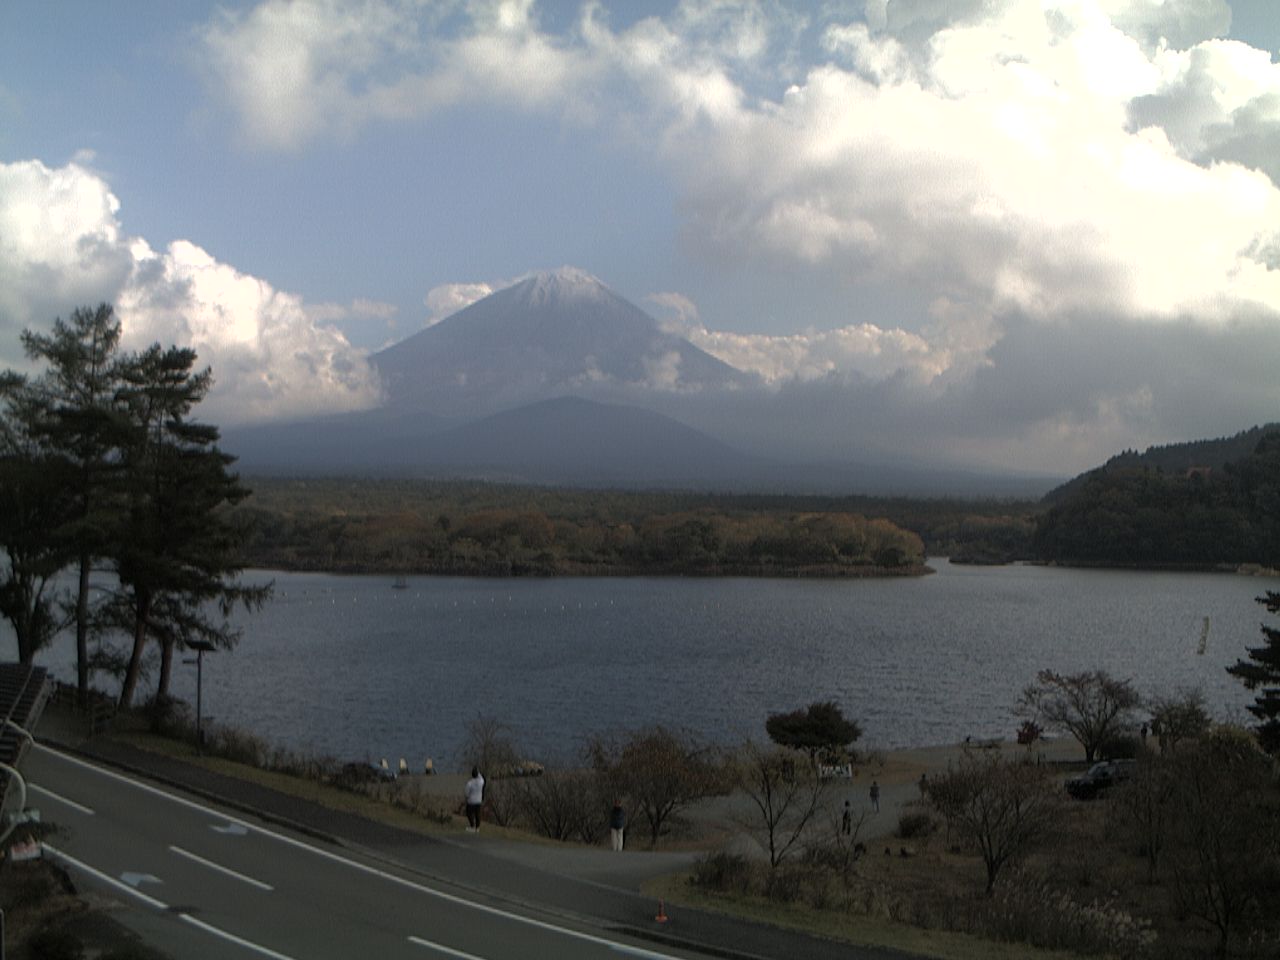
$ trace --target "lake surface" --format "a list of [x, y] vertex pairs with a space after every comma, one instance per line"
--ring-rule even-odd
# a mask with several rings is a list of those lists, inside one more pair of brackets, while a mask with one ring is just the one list
[[[1142, 692], [1199, 686], [1219, 717], [1241, 720], [1251, 695], [1223, 670], [1259, 643], [1266, 610], [1252, 601], [1277, 581], [1229, 575], [1073, 570], [1032, 566], [968, 567], [932, 559], [937, 574], [922, 578], [850, 580], [648, 578], [538, 579], [418, 578], [395, 590], [390, 578], [255, 572], [245, 579], [275, 581], [275, 597], [259, 614], [237, 615], [245, 634], [236, 650], [205, 655], [204, 715], [256, 732], [278, 745], [346, 759], [406, 758], [414, 769], [429, 755], [442, 770], [456, 767], [467, 723], [481, 713], [509, 723], [523, 754], [545, 761], [574, 756], [583, 736], [655, 723], [685, 727], [721, 744], [763, 735], [765, 716], [831, 698], [864, 727], [863, 746], [893, 747], [957, 742], [965, 737], [1012, 736], [1018, 723], [1013, 710], [1019, 693], [1041, 667], [1067, 671], [1098, 668], [1133, 681]], [[63, 679], [74, 679], [74, 643], [66, 638], [41, 657]], [[195, 667], [175, 665], [174, 693], [195, 702]], [[1211, 622], [1203, 653], [1199, 653], [1205, 617]]]

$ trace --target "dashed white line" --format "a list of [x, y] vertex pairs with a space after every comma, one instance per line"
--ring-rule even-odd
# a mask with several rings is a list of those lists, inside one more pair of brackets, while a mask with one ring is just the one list
[[227, 822], [242, 824], [254, 832], [317, 856], [444, 901], [570, 938], [602, 946], [612, 951], [649, 960], [677, 960], [673, 955], [649, 950], [535, 919], [438, 890], [378, 868], [333, 853], [234, 816], [217, 812], [208, 807], [47, 747], [37, 743], [38, 748], [71, 763]]
[[[159, 911], [169, 911], [169, 905], [45, 843], [41, 847], [56, 858], [137, 899]], [[290, 956], [245, 939], [200, 920], [185, 912], [178, 915], [181, 920], [211, 934], [248, 949], [272, 960], [296, 960]]]
[[274, 889], [272, 886], [174, 845], [170, 845], [169, 850], [174, 853], [206, 867], [246, 883], [259, 889], [270, 892]]
[[263, 946], [235, 935], [198, 919], [189, 914], [184, 913], [179, 916], [184, 921], [202, 930], [257, 953], [262, 956], [278, 960], [295, 960], [295, 958]]
[[60, 795], [52, 791], [35, 784], [29, 784], [28, 788], [31, 792], [44, 795], [81, 813], [90, 816], [95, 815], [95, 810]]

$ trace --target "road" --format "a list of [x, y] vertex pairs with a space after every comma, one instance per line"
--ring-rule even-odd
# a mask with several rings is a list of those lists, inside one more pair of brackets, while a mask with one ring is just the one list
[[546, 957], [570, 960], [623, 956], [651, 960], [698, 957], [698, 953], [617, 939], [613, 934], [481, 897], [471, 892], [265, 826], [41, 745], [25, 760], [32, 804], [40, 806], [44, 819], [63, 828], [46, 843], [46, 855], [62, 861], [80, 880], [130, 905], [124, 921], [174, 957], [244, 958], [257, 956], [287, 960], [322, 960], [357, 957], [481, 960]]

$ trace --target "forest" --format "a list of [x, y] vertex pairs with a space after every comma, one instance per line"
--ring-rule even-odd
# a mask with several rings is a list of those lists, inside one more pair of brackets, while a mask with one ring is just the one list
[[1073, 564], [1182, 568], [1234, 568], [1247, 563], [1269, 568], [1280, 567], [1280, 429], [1272, 429], [1259, 435], [1251, 452], [1219, 466], [1164, 464], [1124, 455], [1072, 482], [1038, 520], [1033, 543], [1035, 555], [1042, 560]]
[[924, 573], [925, 544], [920, 535], [888, 519], [855, 508], [869, 503], [812, 502], [804, 498], [724, 497], [707, 494], [582, 491], [461, 482], [372, 479], [293, 479], [254, 477], [254, 495], [233, 510], [231, 519], [244, 533], [242, 549], [246, 565], [281, 569], [461, 575], [614, 575], [641, 574], [862, 576]]

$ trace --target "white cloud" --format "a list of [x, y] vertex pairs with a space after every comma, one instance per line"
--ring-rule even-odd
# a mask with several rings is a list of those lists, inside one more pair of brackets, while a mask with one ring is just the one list
[[1156, 60], [1162, 76], [1154, 91], [1133, 101], [1130, 110], [1131, 122], [1137, 127], [1156, 125], [1163, 129], [1180, 155], [1199, 164], [1230, 160], [1266, 172], [1274, 183], [1280, 183], [1280, 64], [1274, 63], [1268, 53], [1236, 41], [1219, 40], [1202, 43], [1188, 50], [1163, 50]]
[[[887, 308], [828, 321], [834, 328], [771, 336], [711, 331], [670, 293], [655, 298], [700, 346], [777, 384], [824, 385], [843, 376], [885, 385], [882, 397], [925, 403], [944, 390], [970, 403], [972, 383], [1002, 384], [1002, 405], [1035, 411], [1047, 434], [1138, 420], [1173, 405], [1181, 382], [1144, 369], [1152, 352], [1138, 353], [1080, 408], [1023, 403], [1037, 389], [1008, 370], [1007, 338], [1090, 331], [1087, 317], [1179, 339], [1280, 326], [1280, 68], [1267, 53], [1223, 38], [1231, 13], [1223, 0], [871, 0], [865, 18], [827, 19], [749, 0], [694, 2], [614, 28], [603, 5], [587, 4], [574, 24], [559, 34], [544, 30], [534, 3], [480, 3], [424, 12], [408, 3], [372, 2], [359, 25], [336, 2], [272, 0], [248, 14], [225, 17], [207, 31], [205, 53], [249, 140], [270, 148], [297, 148], [316, 136], [349, 135], [368, 122], [418, 119], [451, 105], [494, 105], [596, 126], [657, 158], [676, 184], [685, 252], [703, 264], [734, 263], [758, 283], [799, 274], [803, 285], [860, 302], [856, 291], [874, 286]], [[441, 288], [427, 304], [432, 322], [467, 303], [468, 292]], [[1214, 376], [1231, 379], [1240, 353], [1223, 352]], [[798, 69], [800, 52], [816, 44], [825, 60]], [[1091, 357], [1072, 354], [1076, 381]], [[893, 308], [891, 290], [916, 306]]]
[[224, 424], [368, 407], [379, 399], [379, 387], [364, 358], [334, 328], [314, 322], [300, 298], [222, 264], [196, 245], [180, 239], [158, 254], [142, 239], [125, 236], [117, 217], [120, 205], [103, 178], [74, 163], [55, 170], [32, 161], [0, 166], [0, 326], [6, 364], [18, 365], [17, 333], [24, 327], [39, 329], [78, 306], [104, 301], [116, 304], [127, 348], [136, 349], [157, 341], [195, 348], [201, 364], [213, 367], [215, 385], [199, 414], [203, 417]]
[[370, 120], [400, 120], [422, 116], [453, 104], [483, 100], [527, 107], [560, 102], [569, 86], [579, 84], [590, 66], [574, 49], [538, 31], [534, 6], [529, 0], [471, 3], [455, 21], [455, 3], [427, 5], [405, 0], [369, 0], [357, 6], [335, 0], [268, 0], [248, 12], [223, 11], [200, 32], [200, 54], [213, 86], [239, 115], [247, 141], [257, 146], [279, 150], [294, 149], [324, 133], [348, 137]]
[[343, 322], [375, 322], [384, 326], [389, 330], [394, 330], [396, 326], [396, 316], [399, 309], [395, 304], [364, 298], [356, 298], [347, 304], [329, 302], [309, 304], [305, 306], [306, 317], [311, 323], [319, 325], [331, 325]]
[[429, 314], [423, 326], [430, 327], [451, 315], [494, 292], [495, 287], [487, 283], [452, 283], [438, 286], [430, 290], [424, 299], [424, 305], [428, 308]]
[[1264, 173], [1237, 166], [1196, 164], [1178, 153], [1160, 131], [1128, 129], [1129, 100], [1160, 85], [1161, 68], [1092, 4], [1005, 5], [998, 14], [939, 31], [915, 54], [897, 40], [855, 25], [826, 35], [840, 61], [815, 68], [777, 102], [739, 112], [734, 122], [699, 129], [675, 142], [672, 155], [702, 160], [683, 166], [696, 229], [705, 243], [762, 261], [800, 261], [852, 277], [875, 274], [987, 301], [991, 309], [1052, 318], [1083, 310], [1118, 311], [1136, 319], [1196, 319], [1217, 324], [1254, 305], [1280, 311], [1280, 273], [1258, 255], [1280, 237], [1280, 192]]

